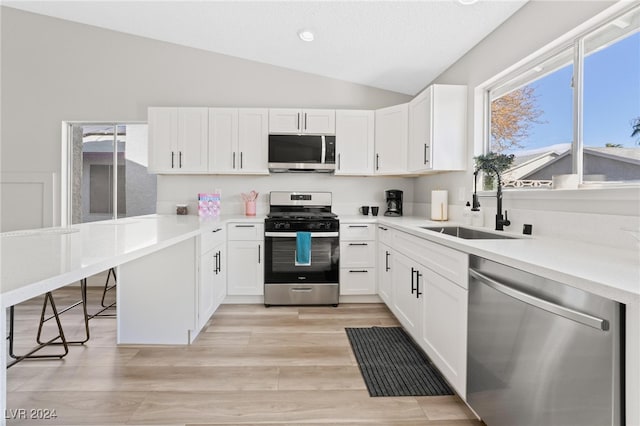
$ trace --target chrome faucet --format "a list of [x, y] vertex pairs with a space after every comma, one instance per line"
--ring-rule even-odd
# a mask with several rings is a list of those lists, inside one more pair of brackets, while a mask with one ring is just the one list
[[[504, 217], [502, 213], [502, 200], [503, 196], [502, 191], [502, 184], [500, 175], [497, 169], [492, 166], [484, 166], [494, 172], [497, 178], [497, 190], [496, 194], [497, 204], [497, 209], [495, 223], [495, 230], [504, 231], [504, 226], [508, 226], [511, 224], [508, 218], [507, 210], [504, 211]], [[483, 168], [477, 168], [474, 173], [474, 191], [472, 200], [472, 211], [479, 211], [480, 204], [478, 200], [479, 196], [477, 194], [477, 180], [479, 171]]]

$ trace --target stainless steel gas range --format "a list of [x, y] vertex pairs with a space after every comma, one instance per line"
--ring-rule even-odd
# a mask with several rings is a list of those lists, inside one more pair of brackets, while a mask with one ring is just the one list
[[339, 220], [331, 210], [332, 194], [328, 192], [274, 192], [270, 192], [270, 211], [265, 220], [265, 273], [264, 302], [266, 306], [275, 305], [339, 305]]

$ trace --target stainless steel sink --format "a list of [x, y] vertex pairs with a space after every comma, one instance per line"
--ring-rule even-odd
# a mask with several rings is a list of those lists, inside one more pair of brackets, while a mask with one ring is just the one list
[[452, 226], [430, 226], [428, 227], [420, 227], [423, 229], [464, 239], [517, 239], [514, 237], [498, 233], [487, 232], [464, 227]]

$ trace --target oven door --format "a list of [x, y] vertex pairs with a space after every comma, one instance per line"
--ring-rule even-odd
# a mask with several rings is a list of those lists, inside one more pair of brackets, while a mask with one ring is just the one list
[[296, 239], [296, 232], [265, 232], [265, 284], [282, 283], [339, 283], [339, 232], [311, 232], [311, 264], [307, 266], [296, 266], [295, 261]]

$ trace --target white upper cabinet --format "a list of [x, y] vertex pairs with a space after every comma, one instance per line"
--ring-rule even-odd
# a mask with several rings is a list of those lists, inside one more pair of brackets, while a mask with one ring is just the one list
[[313, 134], [335, 134], [335, 110], [319, 109], [287, 109], [273, 108], [269, 110], [269, 133], [276, 134], [298, 134], [302, 133]]
[[208, 143], [207, 138], [208, 128], [208, 112], [206, 108], [150, 107], [148, 111], [149, 139], [149, 171], [153, 173], [205, 173], [208, 169], [207, 159]]
[[209, 169], [213, 172], [225, 173], [226, 172], [231, 173], [236, 171], [237, 165], [238, 137], [238, 108], [209, 108]]
[[375, 116], [374, 111], [366, 110], [336, 110], [336, 175], [369, 175], [373, 174], [374, 162], [374, 146]]
[[403, 174], [407, 172], [408, 112], [408, 103], [380, 109], [375, 111], [375, 145], [374, 168], [376, 174]]
[[268, 158], [268, 109], [236, 108], [209, 108], [209, 171], [213, 173], [248, 174], [268, 174], [267, 162]]
[[458, 85], [431, 85], [409, 103], [408, 171], [411, 173], [450, 170], [464, 170], [466, 166], [466, 131], [467, 87]]

